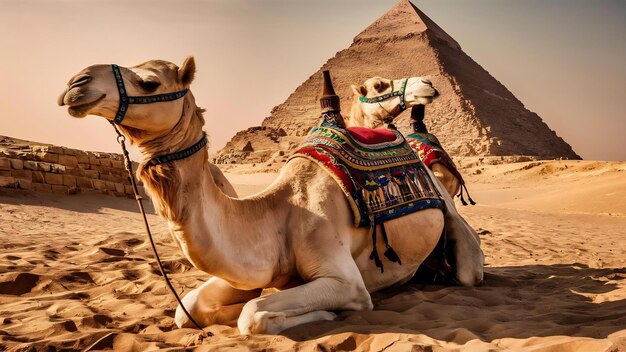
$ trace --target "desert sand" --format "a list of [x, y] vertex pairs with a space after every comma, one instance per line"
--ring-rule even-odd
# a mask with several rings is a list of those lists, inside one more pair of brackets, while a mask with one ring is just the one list
[[[204, 340], [196, 329], [176, 329], [173, 319], [176, 303], [167, 290], [155, 264], [134, 200], [91, 194], [67, 195], [37, 194], [24, 191], [0, 191], [0, 350], [18, 351], [95, 350], [141, 351], [145, 350], [248, 351], [300, 350], [306, 351], [626, 351], [626, 162], [560, 161], [536, 161], [490, 165], [475, 158], [460, 161], [476, 206], [458, 208], [480, 235], [486, 260], [484, 285], [472, 288], [452, 287], [413, 283], [373, 294], [375, 311], [341, 312], [337, 320], [301, 325], [276, 336], [264, 335], [240, 336], [234, 327], [215, 325], [205, 329], [214, 335]], [[192, 267], [183, 257], [166, 232], [165, 223], [155, 215], [149, 215], [160, 252], [178, 290], [184, 294], [209, 277]], [[271, 182], [276, 174], [227, 174], [241, 196], [252, 194]]]

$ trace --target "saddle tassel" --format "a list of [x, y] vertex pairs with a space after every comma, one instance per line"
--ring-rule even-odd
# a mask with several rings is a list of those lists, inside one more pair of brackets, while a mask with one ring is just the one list
[[465, 191], [468, 197], [468, 199], [471, 205], [476, 205], [476, 204], [475, 200], [474, 202], [470, 195], [465, 184], [463, 184], [463, 186], [465, 189]]
[[389, 244], [387, 235], [385, 227], [383, 222], [383, 224], [381, 224], [383, 238], [386, 248], [384, 255], [389, 261], [394, 262], [395, 262], [401, 265], [402, 264], [400, 259], [398, 255], [395, 251]]
[[381, 273], [385, 272], [384, 271], [383, 265], [377, 251], [377, 238], [376, 227], [373, 216], [370, 216], [370, 232], [372, 236], [373, 249], [369, 257], [370, 260], [374, 260], [375, 265], [381, 269]]
[[461, 187], [461, 191], [458, 197], [459, 197], [461, 202], [463, 206], [467, 206], [468, 204], [465, 200], [463, 196], [463, 187]]

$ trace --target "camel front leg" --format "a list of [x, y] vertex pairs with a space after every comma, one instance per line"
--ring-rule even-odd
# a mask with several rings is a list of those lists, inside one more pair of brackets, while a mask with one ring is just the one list
[[299, 275], [307, 282], [301, 285], [251, 300], [244, 307], [237, 324], [241, 334], [261, 333], [275, 334], [288, 328], [308, 322], [323, 320], [332, 320], [336, 316], [330, 311], [341, 310], [370, 310], [374, 307], [358, 267], [351, 255], [350, 250], [333, 235], [337, 231], [329, 222], [322, 228], [318, 229], [316, 233], [305, 236], [307, 243], [296, 248], [294, 254], [298, 259], [297, 268]]
[[304, 323], [322, 320], [332, 320], [337, 316], [329, 311], [338, 310], [371, 310], [373, 306], [370, 296], [363, 283], [359, 272], [355, 273], [360, 284], [336, 278], [320, 278], [299, 286], [251, 300], [245, 305], [238, 322], [238, 327], [241, 334], [251, 334], [255, 333], [270, 334], [276, 334], [287, 329]]
[[[191, 291], [182, 298], [182, 302], [187, 310], [198, 323], [202, 327], [214, 324], [222, 324], [234, 326], [238, 318], [245, 303], [261, 294], [262, 289], [258, 289], [247, 291], [237, 289], [232, 287], [225, 281], [217, 277], [213, 277], [199, 287]], [[193, 323], [189, 320], [180, 306], [176, 309], [175, 318], [175, 322], [178, 327], [194, 327]]]

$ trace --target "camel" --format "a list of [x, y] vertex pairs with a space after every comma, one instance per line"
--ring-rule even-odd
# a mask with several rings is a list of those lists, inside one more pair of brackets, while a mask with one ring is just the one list
[[[275, 334], [294, 326], [309, 322], [335, 319], [334, 310], [372, 310], [371, 292], [407, 282], [421, 263], [437, 244], [444, 225], [444, 213], [436, 208], [422, 210], [386, 223], [387, 234], [402, 260], [402, 265], [390, 262], [383, 274], [368, 257], [373, 248], [368, 229], [353, 226], [351, 210], [340, 188], [330, 175], [313, 162], [302, 158], [290, 161], [282, 169], [278, 177], [267, 189], [251, 197], [235, 198], [222, 192], [216, 182], [206, 146], [178, 160], [153, 165], [153, 157], [171, 154], [196, 145], [205, 138], [203, 110], [198, 107], [189, 88], [194, 78], [196, 65], [193, 57], [188, 57], [180, 67], [168, 61], [153, 60], [131, 67], [118, 67], [120, 77], [129, 96], [145, 96], [176, 91], [187, 92], [179, 99], [155, 103], [126, 106], [124, 119], [118, 127], [131, 143], [138, 146], [144, 158], [136, 171], [160, 215], [166, 220], [172, 237], [188, 260], [198, 269], [210, 274], [212, 278], [183, 297], [183, 304], [201, 325], [236, 323], [241, 334], [263, 333]], [[122, 106], [118, 86], [110, 65], [91, 65], [72, 77], [58, 101], [59, 105], [68, 107], [68, 114], [78, 118], [94, 115], [113, 121]], [[458, 277], [465, 285], [474, 285], [482, 280], [482, 263], [468, 259], [459, 269]], [[464, 241], [460, 246], [464, 255], [482, 258], [482, 253]], [[174, 318], [179, 327], [192, 326], [179, 308]], [[278, 292], [261, 296], [263, 288], [278, 288]], [[449, 196], [445, 196], [446, 204], [453, 202]], [[416, 100], [411, 93], [407, 101]], [[385, 246], [378, 242], [379, 251]]]
[[[403, 80], [394, 80], [378, 77], [368, 78], [361, 86], [351, 86], [354, 93], [354, 97], [349, 118], [344, 120], [347, 127], [359, 127], [376, 128], [383, 127], [385, 123], [391, 124], [394, 118], [404, 111], [407, 105], [399, 97], [410, 93], [411, 86], [406, 82], [406, 92], [402, 92], [402, 88], [394, 91], [394, 87], [403, 87]], [[412, 116], [414, 124], [414, 132], [440, 146], [441, 144], [435, 135], [428, 133], [423, 121], [424, 106], [430, 103], [440, 95], [430, 80], [421, 77], [419, 81], [411, 81], [415, 87], [413, 91], [419, 97], [415, 99], [415, 104], [408, 104], [412, 109]], [[460, 192], [461, 182], [443, 163], [435, 162], [430, 165], [433, 174], [445, 189], [451, 198]], [[462, 226], [452, 226], [447, 232], [449, 241], [454, 245], [468, 236], [475, 239], [474, 245], [480, 244], [480, 240], [474, 229], [460, 216], [456, 213], [456, 209], [453, 205], [447, 209], [455, 214], [452, 218], [462, 223]], [[424, 265], [434, 272], [438, 272], [440, 259], [437, 253], [433, 254]], [[462, 254], [457, 252], [451, 259], [453, 266], [457, 265], [464, 259]], [[478, 261], [483, 259], [473, 258]], [[378, 97], [384, 97], [381, 101]]]
[[[370, 128], [378, 128], [383, 126], [385, 122], [390, 122], [404, 110], [400, 106], [398, 99], [389, 99], [372, 104], [360, 101], [360, 97], [370, 97], [383, 95], [393, 90], [392, 85], [394, 81], [379, 77], [368, 78], [361, 86], [351, 86], [355, 96], [351, 109], [350, 117], [345, 122], [348, 127], [354, 126], [358, 126]], [[458, 179], [446, 166], [438, 162], [436, 162], [430, 165], [431, 170], [437, 178], [444, 186], [449, 195], [454, 196], [458, 194], [460, 190], [461, 184]], [[437, 145], [441, 145], [437, 138], [426, 130], [422, 120], [417, 121], [420, 127], [416, 133], [425, 138], [436, 143]], [[422, 78], [422, 90], [435, 90], [430, 80]], [[438, 96], [438, 92], [431, 98], [422, 98], [422, 105], [428, 104]], [[397, 88], [398, 83], [394, 84]]]

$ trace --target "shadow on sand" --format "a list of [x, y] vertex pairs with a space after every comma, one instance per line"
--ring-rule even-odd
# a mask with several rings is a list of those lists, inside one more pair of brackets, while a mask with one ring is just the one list
[[[102, 194], [94, 192], [86, 193], [81, 193], [74, 195], [68, 195], [44, 193], [37, 193], [28, 191], [14, 190], [0, 190], [0, 204], [25, 205], [49, 207], [84, 213], [100, 213], [103, 208], [107, 208], [138, 213], [139, 211], [135, 199], [112, 196], [103, 196]], [[143, 201], [147, 214], [154, 214], [155, 210], [150, 200], [147, 196]]]
[[609, 334], [626, 328], [626, 299], [610, 293], [619, 289], [617, 282], [626, 279], [626, 268], [591, 268], [582, 264], [564, 264], [560, 265], [539, 265], [486, 268], [485, 281], [482, 286], [471, 288], [412, 284], [386, 290], [373, 294], [374, 311], [356, 312], [343, 312], [336, 321], [316, 322], [295, 327], [284, 332], [285, 336], [297, 341], [346, 332], [364, 334], [387, 333], [424, 334], [433, 338], [462, 344], [473, 339], [478, 339], [488, 342], [495, 339], [561, 335], [597, 338], [606, 338]]

